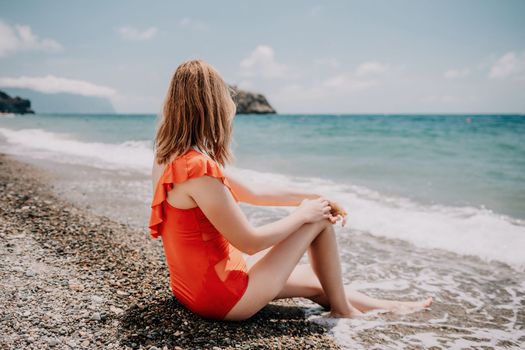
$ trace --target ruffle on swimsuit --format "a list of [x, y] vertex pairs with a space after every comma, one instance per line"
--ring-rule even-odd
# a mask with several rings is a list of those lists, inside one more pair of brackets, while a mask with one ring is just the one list
[[150, 233], [153, 238], [157, 238], [160, 235], [158, 225], [162, 223], [164, 216], [164, 212], [162, 208], [162, 204], [167, 198], [167, 193], [173, 188], [174, 184], [180, 183], [192, 178], [208, 175], [219, 179], [227, 186], [235, 200], [238, 202], [238, 197], [232, 189], [229, 182], [216, 162], [205, 155], [193, 149], [191, 149], [183, 155], [175, 159], [167, 165], [158, 181], [156, 190], [151, 205], [152, 210], [149, 223]]

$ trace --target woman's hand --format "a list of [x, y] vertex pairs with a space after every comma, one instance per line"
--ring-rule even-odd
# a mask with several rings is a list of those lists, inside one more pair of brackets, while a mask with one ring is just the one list
[[315, 199], [304, 199], [300, 204], [296, 210], [302, 216], [305, 223], [310, 223], [319, 221], [325, 219], [329, 219], [334, 224], [333, 218], [330, 212], [331, 210], [330, 203], [325, 197], [320, 197]]

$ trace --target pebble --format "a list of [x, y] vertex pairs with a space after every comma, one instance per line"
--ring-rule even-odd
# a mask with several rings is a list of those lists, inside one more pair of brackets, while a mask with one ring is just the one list
[[84, 288], [85, 287], [81, 284], [77, 282], [69, 281], [68, 284], [69, 284], [69, 288], [72, 290], [78, 291], [82, 291]]
[[[2, 319], [0, 323], [0, 348], [13, 349], [35, 348], [96, 349], [193, 349], [248, 348], [269, 349], [277, 347], [284, 349], [305, 348], [304, 339], [311, 339], [315, 348], [337, 348], [331, 339], [322, 334], [321, 328], [306, 321], [304, 316], [286, 315], [282, 321], [290, 326], [283, 331], [268, 320], [276, 318], [274, 308], [270, 319], [267, 312], [244, 325], [204, 321], [184, 308], [174, 299], [169, 287], [169, 274], [162, 256], [162, 245], [144, 238], [142, 231], [84, 210], [77, 210], [72, 204], [54, 196], [45, 182], [40, 182], [31, 167], [10, 160], [0, 153], [0, 231], [9, 241], [0, 246], [0, 255], [4, 264], [0, 264], [0, 275], [6, 276], [2, 282], [7, 293], [0, 293]], [[268, 342], [267, 339], [278, 339], [280, 343]], [[56, 186], [55, 191], [60, 191], [64, 187]], [[25, 210], [17, 209], [24, 203]]]
[[96, 295], [94, 295], [91, 297], [91, 301], [95, 303], [101, 303], [105, 300], [101, 297]]
[[49, 338], [48, 337], [47, 342], [50, 346], [55, 346], [59, 344], [61, 342], [58, 339], [54, 338]]
[[110, 306], [110, 311], [118, 315], [122, 314], [124, 311], [120, 308], [114, 306]]

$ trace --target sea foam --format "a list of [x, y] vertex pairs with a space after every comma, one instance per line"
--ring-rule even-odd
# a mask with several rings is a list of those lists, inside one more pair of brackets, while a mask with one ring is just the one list
[[131, 169], [146, 173], [150, 172], [153, 159], [151, 141], [127, 141], [118, 144], [95, 142], [85, 142], [77, 140], [67, 134], [54, 133], [39, 129], [28, 129], [14, 130], [0, 127], [0, 135], [4, 136], [9, 144], [9, 152], [15, 154], [26, 155], [42, 159], [46, 158], [64, 163], [90, 165], [96, 167], [108, 169]]
[[315, 192], [337, 201], [344, 206], [348, 213], [347, 225], [353, 230], [368, 233], [377, 236], [404, 240], [423, 248], [438, 248], [464, 255], [475, 255], [487, 261], [495, 260], [506, 263], [520, 270], [525, 269], [525, 255], [522, 250], [525, 245], [525, 221], [498, 214], [485, 208], [447, 206], [438, 204], [430, 205], [421, 204], [407, 198], [387, 196], [364, 187], [346, 184], [340, 184], [329, 180], [317, 178], [295, 177], [280, 174], [264, 173], [238, 168], [233, 171], [249, 182], [263, 184], [272, 183], [277, 186]]

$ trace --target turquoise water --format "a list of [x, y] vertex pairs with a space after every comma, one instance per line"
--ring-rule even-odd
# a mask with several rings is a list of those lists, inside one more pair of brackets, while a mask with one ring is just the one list
[[[338, 183], [359, 185], [385, 194], [406, 197], [422, 203], [484, 208], [516, 218], [525, 218], [525, 117], [516, 115], [486, 115], [482, 116], [444, 115], [237, 115], [234, 122], [234, 152], [236, 156], [236, 166], [258, 171], [328, 179]], [[87, 143], [94, 142], [111, 145], [134, 142], [128, 146], [130, 153], [136, 146], [138, 153], [152, 147], [156, 121], [156, 115], [30, 115], [0, 119], [0, 128], [22, 132], [32, 128], [55, 134], [57, 143], [61, 136]], [[26, 140], [28, 146], [42, 135], [33, 135]]]
[[239, 162], [244, 166], [260, 170], [271, 169], [272, 171], [329, 178], [342, 182], [351, 182], [386, 193], [400, 195], [429, 203], [484, 206], [497, 212], [523, 218], [525, 213], [525, 118], [518, 116], [470, 116], [470, 122], [463, 116], [285, 116], [274, 116], [258, 118], [239, 118], [235, 126]]

